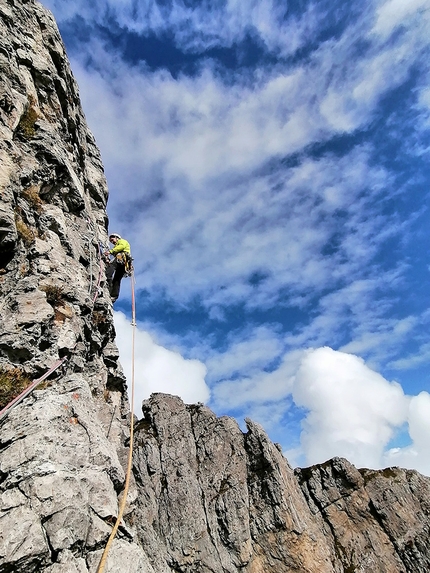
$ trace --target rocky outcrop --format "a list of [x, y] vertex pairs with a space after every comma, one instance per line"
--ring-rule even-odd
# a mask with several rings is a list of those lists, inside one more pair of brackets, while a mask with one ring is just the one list
[[377, 571], [382, 573], [403, 572], [421, 572], [430, 571], [430, 549], [428, 545], [430, 530], [430, 480], [416, 472], [392, 467], [381, 471], [358, 470], [344, 459], [334, 459], [325, 464], [295, 471], [315, 520], [331, 547], [334, 558], [342, 564], [345, 571]]
[[260, 426], [247, 420], [248, 433], [243, 434], [234, 420], [226, 417], [217, 418], [205, 405], [186, 406], [179, 398], [154, 394], [143, 406], [143, 417], [137, 429], [134, 461], [138, 492], [136, 508], [130, 517], [135, 525], [140, 542], [161, 573], [182, 572], [294, 572], [306, 573], [337, 572], [423, 573], [430, 570], [430, 550], [427, 543], [430, 524], [430, 480], [415, 472], [394, 468], [382, 471], [358, 470], [344, 459], [337, 459], [311, 468], [293, 471], [277, 446], [271, 443]]
[[[116, 516], [125, 478], [124, 469], [129, 443], [129, 417], [124, 378], [118, 360], [111, 304], [105, 284], [103, 264], [99, 256], [99, 241], [106, 243], [106, 211], [107, 189], [99, 153], [82, 113], [77, 90], [56, 25], [49, 13], [33, 0], [0, 0], [0, 400], [6, 402], [32, 379], [40, 377], [54, 365], [59, 366], [36, 390], [0, 420], [0, 573], [95, 573]], [[318, 573], [423, 573], [429, 571], [430, 481], [417, 473], [394, 468], [379, 472], [357, 469], [340, 459], [295, 472], [258, 424], [247, 421], [248, 431], [244, 434], [233, 419], [217, 416], [203, 405], [187, 406], [177, 397], [156, 394], [143, 404], [143, 415], [135, 430], [134, 473], [124, 519], [110, 553], [105, 572], [148, 573]]]
[[[69, 359], [53, 375], [0, 422], [0, 572], [59, 571], [63, 573], [95, 570], [118, 509], [118, 495], [124, 483], [124, 459], [127, 453], [128, 425], [128, 407], [124, 392], [125, 385], [115, 345], [111, 302], [104, 284], [104, 271], [99, 256], [98, 241], [106, 242], [106, 212], [107, 188], [99, 153], [82, 111], [78, 93], [55, 22], [48, 12], [32, 0], [0, 0], [0, 386], [5, 399], [14, 390], [6, 388], [9, 382], [38, 378], [62, 357]], [[125, 527], [113, 550], [109, 570], [122, 570], [122, 563], [129, 563], [128, 571], [152, 571], [143, 551]]]
[[244, 435], [234, 420], [227, 417], [218, 418], [205, 406], [185, 406], [179, 398], [154, 394], [143, 406], [144, 417], [136, 434], [135, 471], [139, 494], [133, 516], [140, 540], [152, 559], [157, 559], [160, 572], [182, 571], [257, 572], [312, 571], [329, 572], [333, 571], [329, 552], [322, 536], [313, 520], [293, 472], [277, 447], [270, 442], [260, 426], [248, 420], [248, 433]]

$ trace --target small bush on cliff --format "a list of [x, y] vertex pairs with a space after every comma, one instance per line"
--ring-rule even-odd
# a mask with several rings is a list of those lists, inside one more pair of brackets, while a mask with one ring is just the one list
[[27, 247], [31, 245], [34, 240], [36, 235], [32, 228], [24, 221], [17, 211], [15, 214], [15, 222], [17, 233], [19, 237]]
[[40, 291], [41, 290], [46, 293], [46, 298], [48, 303], [55, 308], [62, 305], [64, 301], [64, 290], [62, 286], [51, 284], [47, 284], [49, 285], [44, 285], [40, 287]]
[[92, 321], [95, 326], [98, 327], [107, 323], [108, 321], [105, 313], [101, 311], [93, 311], [92, 316]]
[[36, 213], [41, 214], [42, 210], [43, 203], [41, 198], [40, 198], [38, 186], [32, 185], [26, 189], [22, 193], [22, 195], [33, 209]]
[[19, 368], [10, 368], [0, 367], [0, 409], [2, 409], [25, 389], [28, 387], [31, 381]]
[[17, 133], [25, 139], [31, 139], [35, 134], [35, 124], [38, 118], [39, 117], [35, 107], [35, 101], [34, 97], [30, 95], [28, 99], [28, 104], [23, 114], [20, 119], [17, 129]]

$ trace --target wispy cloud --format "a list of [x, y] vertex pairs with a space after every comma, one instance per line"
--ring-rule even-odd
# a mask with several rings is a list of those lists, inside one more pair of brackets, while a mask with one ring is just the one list
[[200, 2], [192, 6], [176, 0], [167, 3], [154, 0], [143, 0], [137, 3], [132, 0], [97, 0], [90, 3], [80, 0], [68, 5], [60, 0], [45, 0], [45, 4], [53, 10], [60, 21], [68, 21], [75, 17], [79, 17], [88, 22], [106, 26], [113, 22], [124, 30], [140, 34], [171, 35], [183, 51], [200, 52], [216, 47], [229, 47], [243, 41], [247, 35], [257, 36], [268, 51], [279, 53], [285, 56], [292, 54], [316, 34], [318, 28], [324, 24], [327, 10], [317, 10], [311, 2], [304, 13], [292, 14], [288, 7], [274, 0], [228, 0], [224, 2]]
[[[409, 397], [407, 390], [383, 377], [384, 368], [407, 369], [428, 362], [428, 337], [424, 332], [426, 301], [409, 303], [422, 278], [413, 267], [415, 252], [406, 249], [425, 236], [424, 171], [417, 163], [429, 150], [424, 135], [429, 125], [428, 55], [430, 31], [430, 0], [351, 2], [348, 6], [309, 2], [301, 12], [274, 0], [232, 0], [198, 3], [115, 0], [67, 3], [49, 0], [58, 17], [72, 28], [81, 23], [92, 32], [72, 55], [87, 116], [102, 151], [110, 188], [110, 222], [132, 242], [139, 290], [146, 303], [183, 311], [197, 308], [204, 316], [205, 332], [218, 332], [203, 339], [198, 326], [191, 332], [171, 331], [162, 318], [148, 319], [139, 331], [139, 401], [153, 391], [174, 392], [188, 401], [207, 401], [220, 412], [253, 416], [271, 429], [287, 450], [293, 445], [298, 459], [309, 464], [334, 455], [345, 455], [359, 465], [377, 466], [397, 459], [429, 473], [423, 436], [430, 436], [424, 417], [428, 410], [427, 393]], [[121, 41], [109, 45], [109, 28], [114, 33], [167, 37], [184, 58], [192, 53], [199, 61], [191, 73], [149, 68], [143, 60], [132, 65], [124, 56]], [[115, 315], [122, 361], [129, 365], [126, 318]], [[390, 441], [406, 425], [413, 445], [394, 449]], [[225, 68], [213, 49], [231, 49], [237, 60], [236, 67]], [[240, 57], [248, 41], [257, 55], [253, 66]]]
[[[340, 159], [329, 155], [319, 159], [304, 158], [296, 167], [277, 166], [275, 171], [266, 175], [256, 173], [273, 155], [274, 146], [288, 150], [295, 133], [269, 122], [275, 100], [273, 93], [266, 104], [262, 93], [249, 93], [247, 89], [221, 97], [221, 85], [210, 73], [196, 80], [179, 82], [159, 74], [148, 86], [140, 75], [133, 81], [121, 74], [122, 88], [127, 94], [127, 99], [114, 97], [109, 82], [80, 70], [81, 86], [91, 80], [92, 90], [85, 98], [95, 124], [104, 126], [98, 135], [108, 162], [108, 174], [112, 187], [124, 191], [112, 196], [111, 209], [115, 217], [128, 205], [133, 209], [132, 219], [127, 221], [128, 234], [145, 255], [136, 264], [146, 263], [138, 283], [147, 288], [162, 287], [176, 300], [202, 294], [208, 304], [218, 305], [240, 299], [263, 305], [266, 298], [272, 304], [280, 289], [292, 284], [294, 290], [326, 285], [329, 280], [368, 262], [388, 232], [386, 222], [371, 203], [385, 188], [390, 176], [380, 167], [370, 165], [370, 150], [356, 148]], [[257, 289], [249, 284], [250, 277], [258, 271], [267, 277]], [[337, 244], [335, 256], [325, 257], [321, 250], [334, 239]], [[296, 128], [303, 138], [305, 131]], [[104, 104], [96, 105], [101, 97]]]
[[410, 27], [413, 22], [415, 24], [424, 22], [428, 23], [430, 16], [430, 4], [429, 0], [411, 0], [405, 3], [401, 0], [389, 0], [385, 2], [381, 2], [376, 11], [376, 21], [371, 31], [378, 34], [385, 38], [399, 27]]
[[[255, 291], [247, 283], [250, 275], [258, 271], [271, 277], [261, 284], [275, 290], [292, 282], [300, 283], [302, 289], [313, 284], [324, 285], [335, 261], [338, 274], [342, 273], [342, 260], [348, 260], [347, 273], [354, 259], [364, 265], [386, 234], [396, 230], [395, 225], [390, 227], [372, 203], [379, 193], [389, 191], [390, 173], [371, 162], [371, 147], [354, 149], [340, 159], [326, 156], [316, 161], [302, 156], [297, 167], [289, 168], [278, 162], [284, 157], [301, 151], [314, 142], [328, 141], [336, 132], [352, 132], [370, 119], [379, 98], [407, 76], [410, 45], [387, 46], [382, 54], [365, 54], [348, 73], [346, 66], [350, 49], [347, 45], [341, 66], [332, 55], [340, 46], [321, 48], [313, 63], [280, 72], [276, 70], [252, 86], [238, 83], [228, 86], [208, 68], [197, 78], [182, 77], [176, 80], [164, 72], [152, 73], [117, 62], [115, 76], [105, 71], [102, 75], [75, 65], [82, 86], [91, 83], [91, 90], [85, 90], [84, 98], [104, 154], [112, 190], [111, 210], [115, 214], [127, 204], [134, 208], [130, 232], [135, 243], [144, 245], [148, 253], [142, 285], [152, 289], [156, 283], [176, 298], [203, 292], [216, 305], [226, 300], [255, 298]], [[331, 243], [336, 232], [340, 247], [334, 257], [321, 256], [321, 247]], [[347, 224], [332, 218], [343, 209], [348, 211]], [[258, 171], [274, 161], [271, 175], [258, 175]], [[213, 262], [216, 278], [210, 271], [209, 261]], [[272, 301], [275, 293], [261, 293]], [[102, 50], [99, 61], [108, 57]], [[101, 48], [93, 48], [93, 57]]]
[[419, 346], [418, 351], [414, 353], [390, 362], [389, 367], [396, 370], [406, 370], [420, 366], [424, 364], [428, 364], [430, 360], [430, 343], [425, 343]]

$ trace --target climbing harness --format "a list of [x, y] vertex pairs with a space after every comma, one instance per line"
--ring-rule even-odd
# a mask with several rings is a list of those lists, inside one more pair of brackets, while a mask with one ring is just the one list
[[124, 266], [125, 271], [124, 276], [131, 277], [133, 273], [133, 261], [132, 256], [128, 254], [123, 252], [120, 252], [115, 255], [115, 257], [118, 262]]
[[35, 380], [20, 394], [16, 397], [7, 405], [0, 411], [0, 421], [17, 405], [39, 385], [43, 381], [51, 374], [61, 366], [69, 358], [66, 356], [61, 359], [57, 360], [52, 367], [39, 378]]
[[114, 540], [125, 510], [131, 475], [133, 456], [134, 422], [134, 404], [135, 382], [135, 337], [136, 323], [135, 300], [135, 279], [133, 271], [131, 277], [132, 318], [131, 327], [132, 325], [132, 340], [131, 383], [130, 418], [130, 442], [128, 460], [125, 480], [122, 498], [120, 504], [117, 518], [104, 550], [96, 573], [103, 573], [111, 546]]

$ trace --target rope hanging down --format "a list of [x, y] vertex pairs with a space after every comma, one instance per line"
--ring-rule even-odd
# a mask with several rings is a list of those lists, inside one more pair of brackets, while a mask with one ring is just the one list
[[[84, 239], [86, 239], [88, 244], [89, 262], [89, 296], [92, 297], [92, 306], [94, 306], [97, 299], [101, 295], [101, 290], [100, 286], [104, 269], [103, 258], [103, 244], [97, 240], [95, 226], [88, 215], [85, 217], [90, 235], [84, 235]], [[94, 293], [93, 292], [94, 281], [93, 272], [94, 260], [92, 247], [95, 243], [97, 245], [96, 249], [98, 258], [98, 275]]]
[[132, 469], [133, 453], [134, 423], [134, 403], [135, 381], [135, 336], [136, 324], [135, 301], [135, 281], [134, 274], [132, 271], [131, 276], [132, 317], [132, 354], [131, 377], [131, 390], [130, 413], [130, 443], [126, 476], [123, 493], [117, 518], [103, 553], [96, 573], [103, 573], [111, 546], [115, 537], [124, 513], [129, 487]]

